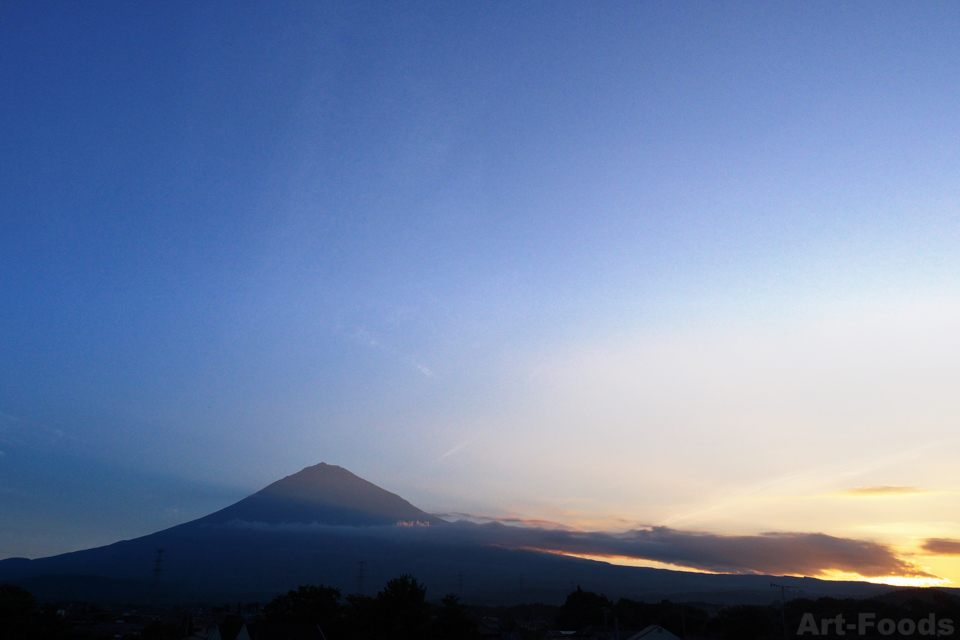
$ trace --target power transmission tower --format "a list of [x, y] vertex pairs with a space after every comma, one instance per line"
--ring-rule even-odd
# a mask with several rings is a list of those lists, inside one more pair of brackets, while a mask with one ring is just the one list
[[363, 589], [364, 570], [366, 562], [365, 560], [361, 560], [358, 564], [359, 564], [358, 577], [358, 593], [362, 595]]
[[156, 556], [154, 562], [154, 567], [153, 571], [154, 577], [154, 581], [156, 584], [159, 580], [159, 577], [162, 570], [163, 556], [166, 548], [156, 549]]
[[783, 626], [784, 640], [789, 640], [786, 620], [785, 615], [785, 591], [788, 589], [800, 590], [798, 588], [786, 585], [771, 583], [771, 588], [780, 588], [782, 597], [781, 608], [782, 620]]

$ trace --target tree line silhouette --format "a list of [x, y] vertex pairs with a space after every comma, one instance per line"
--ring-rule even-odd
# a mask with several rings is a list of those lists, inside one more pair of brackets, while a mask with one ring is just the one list
[[478, 623], [455, 594], [446, 594], [438, 605], [426, 602], [426, 587], [410, 575], [405, 574], [388, 582], [384, 588], [373, 597], [352, 593], [342, 598], [340, 589], [319, 585], [303, 585], [276, 598], [263, 608], [265, 622], [292, 624], [317, 624], [329, 640], [339, 638], [374, 639], [379, 638], [470, 639], [479, 638]]
[[[952, 620], [960, 631], [960, 597], [932, 589], [907, 589], [873, 599], [799, 598], [788, 601], [783, 609], [772, 592], [770, 605], [739, 605], [723, 607], [711, 612], [711, 606], [667, 601], [651, 603], [624, 598], [614, 601], [602, 594], [583, 590], [579, 585], [559, 608], [540, 605], [541, 609], [553, 613], [549, 626], [556, 629], [577, 630], [592, 626], [602, 626], [611, 632], [619, 628], [622, 637], [656, 623], [681, 638], [694, 636], [742, 640], [781, 640], [784, 636], [784, 620], [789, 638], [839, 637], [836, 625], [822, 626], [823, 620], [835, 620], [839, 615], [848, 623], [857, 623], [861, 613], [873, 614], [873, 625], [863, 634], [844, 628], [844, 637], [923, 640], [919, 630], [906, 636], [895, 632], [885, 636], [876, 625], [881, 619], [918, 621], [932, 615], [938, 620]], [[277, 598], [264, 608], [265, 619], [279, 622], [310, 621], [332, 630], [329, 636], [357, 638], [478, 638], [476, 610], [463, 605], [455, 595], [447, 595], [438, 606], [425, 603], [426, 588], [409, 575], [392, 580], [375, 598], [349, 594], [342, 603], [339, 590], [327, 587], [303, 587]], [[816, 621], [818, 634], [797, 635], [805, 613]], [[499, 615], [506, 628], [521, 629], [510, 620], [521, 607], [500, 608]]]
[[[739, 605], [722, 607], [711, 615], [703, 605], [675, 603], [665, 599], [659, 603], [648, 603], [622, 598], [614, 602], [604, 595], [582, 590], [579, 586], [566, 599], [555, 618], [557, 626], [564, 629], [580, 629], [589, 625], [611, 625], [615, 619], [621, 629], [639, 630], [656, 623], [681, 638], [694, 636], [738, 640], [783, 640], [785, 633], [790, 638], [842, 638], [849, 640], [864, 638], [891, 640], [922, 640], [926, 637], [960, 638], [960, 597], [935, 589], [904, 589], [871, 599], [798, 598], [787, 601], [783, 608], [772, 592], [770, 605]], [[949, 620], [951, 633], [942, 633], [944, 627], [927, 625], [927, 633], [923, 633], [918, 623], [910, 634], [901, 634], [898, 630], [885, 635], [879, 626], [880, 620], [911, 620], [915, 623], [931, 617], [937, 621]], [[808, 623], [805, 633], [801, 633], [805, 614], [816, 622], [817, 634], [813, 634]], [[872, 624], [859, 635], [860, 614], [867, 614]], [[834, 621], [842, 617], [844, 624], [840, 634]], [[846, 624], [857, 624], [857, 629], [848, 628]]]
[[[781, 604], [772, 597], [770, 605], [741, 605], [722, 607], [665, 601], [651, 603], [624, 598], [614, 601], [604, 595], [578, 588], [567, 595], [562, 607], [540, 604], [496, 608], [467, 606], [455, 594], [447, 594], [438, 602], [426, 601], [427, 587], [406, 573], [388, 582], [374, 597], [357, 594], [343, 595], [340, 589], [321, 585], [302, 585], [275, 598], [258, 611], [255, 605], [242, 612], [226, 615], [224, 622], [260, 622], [270, 624], [319, 626], [327, 640], [351, 639], [356, 640], [402, 639], [435, 640], [474, 640], [480, 638], [480, 620], [482, 615], [497, 615], [503, 631], [516, 631], [526, 640], [541, 640], [547, 628], [577, 630], [589, 627], [620, 631], [620, 638], [655, 623], [682, 638], [703, 637], [744, 640], [779, 640], [784, 637], [784, 619], [788, 638], [856, 638], [924, 640], [925, 635], [960, 638], [960, 597], [935, 589], [904, 589], [871, 599], [799, 598], [788, 601], [781, 612]], [[0, 638], [7, 640], [46, 640], [90, 638], [75, 631], [50, 605], [38, 606], [34, 597], [21, 587], [0, 584]], [[945, 634], [938, 625], [936, 634], [925, 634], [919, 625], [908, 634], [882, 632], [878, 623], [883, 619], [919, 621], [933, 616], [938, 621], [952, 620], [951, 633]], [[142, 640], [179, 640], [179, 625], [172, 621], [157, 621], [143, 630]], [[863, 636], [857, 630], [843, 629], [840, 635], [836, 624], [823, 623], [841, 616], [847, 623], [857, 623], [861, 614], [873, 614], [872, 625]], [[805, 615], [813, 616], [818, 632], [799, 635]], [[532, 629], [529, 620], [541, 615], [545, 624]]]

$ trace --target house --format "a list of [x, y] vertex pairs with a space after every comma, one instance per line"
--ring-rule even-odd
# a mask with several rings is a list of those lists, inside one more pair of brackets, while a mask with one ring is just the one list
[[480, 620], [479, 627], [479, 632], [482, 638], [487, 639], [501, 638], [502, 634], [499, 619], [494, 617], [485, 617]]
[[568, 639], [571, 640], [616, 640], [616, 638], [614, 630], [604, 625], [591, 625], [575, 631], [565, 630], [548, 630], [546, 637], [552, 640]]
[[183, 640], [212, 640], [212, 636], [218, 629], [218, 623], [214, 620], [210, 618], [195, 618], [191, 616], [184, 621], [182, 632]]
[[105, 622], [97, 624], [92, 628], [93, 635], [105, 636], [115, 638], [121, 638], [131, 636], [139, 636], [144, 628], [143, 624], [133, 624], [121, 619], [114, 622]]
[[243, 620], [232, 616], [225, 620], [215, 628], [209, 636], [209, 640], [251, 640], [249, 632], [246, 625]]
[[225, 621], [218, 626], [210, 635], [208, 640], [327, 640], [319, 626], [314, 624], [248, 623], [234, 619]]
[[680, 640], [679, 637], [665, 629], [659, 625], [649, 625], [649, 626], [627, 639], [628, 640]]
[[575, 638], [578, 640], [615, 640], [614, 629], [605, 625], [591, 625], [577, 631], [571, 638]]
[[327, 640], [319, 626], [315, 624], [257, 623], [250, 623], [248, 627], [251, 640]]

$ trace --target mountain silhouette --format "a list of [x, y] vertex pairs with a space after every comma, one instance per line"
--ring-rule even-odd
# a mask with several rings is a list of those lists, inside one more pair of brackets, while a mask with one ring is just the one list
[[[412, 574], [429, 586], [434, 597], [456, 591], [475, 604], [506, 604], [535, 601], [561, 603], [576, 584], [605, 594], [658, 602], [664, 598], [731, 604], [771, 602], [770, 576], [699, 573], [617, 565], [511, 545], [503, 536], [511, 528], [499, 523], [446, 522], [338, 466], [321, 463], [280, 480], [219, 512], [152, 534], [99, 547], [39, 559], [11, 558], [0, 560], [0, 581], [22, 585], [43, 600], [206, 602], [268, 599], [301, 584], [323, 584], [340, 588], [346, 593], [376, 590], [402, 573]], [[890, 587], [865, 583], [824, 581], [813, 578], [790, 578], [790, 584], [803, 589], [804, 596], [867, 597], [890, 591]], [[159, 548], [164, 550], [162, 566], [155, 562]]]
[[417, 508], [404, 499], [373, 484], [338, 466], [320, 463], [277, 481], [258, 492], [232, 505], [198, 520], [196, 524], [223, 524], [234, 521], [271, 524], [321, 524], [341, 526], [379, 526], [412, 523], [436, 525], [444, 521]]

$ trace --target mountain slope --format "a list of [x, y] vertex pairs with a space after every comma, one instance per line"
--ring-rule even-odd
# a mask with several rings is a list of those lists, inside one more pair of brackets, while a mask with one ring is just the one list
[[[0, 582], [17, 581], [53, 600], [67, 598], [127, 602], [134, 596], [169, 602], [231, 600], [242, 596], [260, 600], [303, 584], [327, 584], [349, 593], [362, 588], [358, 581], [359, 562], [365, 563], [363, 587], [370, 594], [401, 573], [411, 573], [429, 586], [431, 598], [460, 590], [472, 603], [503, 604], [537, 600], [558, 603], [578, 584], [612, 597], [696, 599], [720, 603], [768, 603], [777, 595], [770, 590], [771, 576], [708, 574], [624, 566], [512, 547], [500, 539], [501, 524], [447, 523], [340, 467], [322, 463], [285, 478], [214, 514], [153, 534], [101, 547], [32, 560], [15, 558], [0, 561]], [[789, 578], [789, 584], [801, 588], [805, 596], [867, 597], [890, 591], [889, 587], [863, 583], [821, 581], [813, 578]], [[166, 550], [159, 582], [153, 583], [154, 559], [158, 549]], [[394, 526], [414, 522], [439, 526]]]
[[402, 498], [375, 485], [338, 466], [320, 463], [277, 481], [258, 492], [228, 507], [194, 522], [198, 524], [222, 524], [234, 521], [253, 522], [269, 524], [321, 524], [343, 526], [378, 526], [408, 523], [440, 524], [444, 521], [417, 508]]

